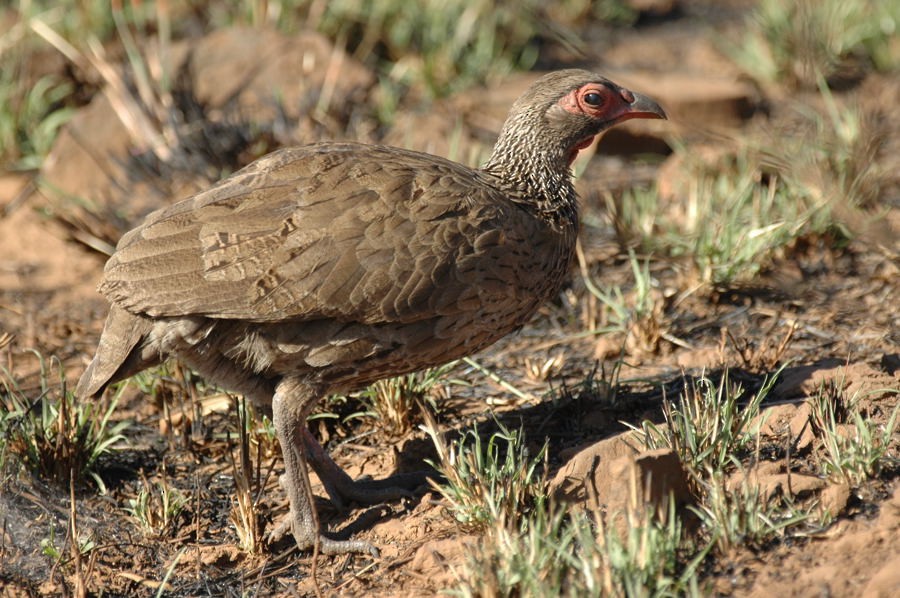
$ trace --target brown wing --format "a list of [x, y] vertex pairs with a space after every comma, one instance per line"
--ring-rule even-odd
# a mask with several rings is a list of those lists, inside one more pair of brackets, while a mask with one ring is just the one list
[[520, 211], [484, 182], [483, 175], [448, 161], [417, 153], [357, 144], [321, 144], [279, 151], [256, 162], [207, 191], [151, 215], [143, 225], [125, 235], [106, 267], [100, 292], [129, 311], [156, 316], [192, 315], [258, 321], [328, 318], [361, 322], [410, 321], [475, 309], [491, 294], [491, 301], [508, 292], [511, 274], [500, 221]]

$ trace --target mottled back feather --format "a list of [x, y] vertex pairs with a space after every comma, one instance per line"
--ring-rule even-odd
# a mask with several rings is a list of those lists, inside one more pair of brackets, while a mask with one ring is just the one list
[[[515, 276], [547, 259], [558, 261], [562, 256], [542, 254], [548, 244], [557, 245], [563, 232], [547, 225], [491, 185], [490, 176], [434, 156], [378, 146], [327, 143], [282, 150], [256, 162], [193, 199], [153, 213], [142, 226], [125, 235], [107, 265], [100, 291], [111, 301], [133, 313], [156, 317], [193, 315], [260, 322], [330, 318], [363, 323], [408, 322], [470, 310], [501, 295], [512, 301], [508, 293], [527, 292]], [[522, 259], [531, 246], [536, 251], [533, 260]]]

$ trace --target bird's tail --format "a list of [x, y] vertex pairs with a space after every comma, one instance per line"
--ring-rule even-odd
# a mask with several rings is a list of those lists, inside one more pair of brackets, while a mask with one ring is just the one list
[[151, 331], [152, 324], [149, 320], [130, 313], [124, 309], [112, 304], [94, 358], [80, 378], [75, 391], [76, 397], [85, 398], [97, 396], [110, 384], [119, 381], [160, 362], [158, 355], [144, 355], [141, 349], [142, 342]]

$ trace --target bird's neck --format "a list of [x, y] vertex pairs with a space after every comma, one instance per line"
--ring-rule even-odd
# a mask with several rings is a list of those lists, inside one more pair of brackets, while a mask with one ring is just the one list
[[547, 147], [536, 139], [525, 138], [521, 135], [511, 136], [504, 131], [499, 138], [491, 156], [482, 170], [497, 179], [499, 185], [511, 199], [518, 203], [527, 204], [543, 216], [554, 221], [577, 224], [578, 214], [577, 199], [569, 166], [559, 149]]

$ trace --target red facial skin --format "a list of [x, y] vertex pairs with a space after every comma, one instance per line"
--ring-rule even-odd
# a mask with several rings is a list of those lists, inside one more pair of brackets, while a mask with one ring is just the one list
[[[562, 108], [574, 114], [584, 115], [602, 122], [609, 126], [628, 120], [637, 118], [666, 119], [664, 111], [654, 102], [646, 97], [617, 86], [610, 86], [600, 83], [589, 83], [574, 90], [561, 99], [559, 103]], [[574, 146], [569, 157], [569, 164], [573, 162], [579, 151], [591, 145], [595, 135], [591, 135], [580, 141]]]

